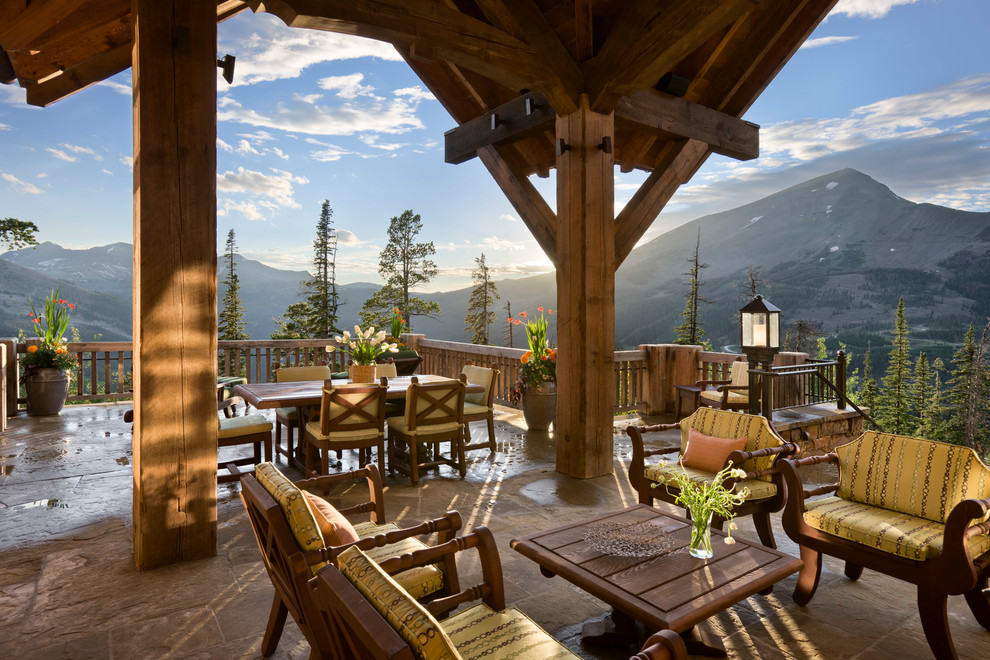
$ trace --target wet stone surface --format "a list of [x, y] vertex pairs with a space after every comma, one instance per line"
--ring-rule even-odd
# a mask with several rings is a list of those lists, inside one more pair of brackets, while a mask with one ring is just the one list
[[[15, 418], [0, 438], [0, 658], [258, 658], [273, 592], [239, 498], [237, 483], [217, 487], [218, 544], [216, 557], [139, 573], [131, 556], [132, 456], [130, 426], [121, 420], [127, 405], [68, 407], [57, 418]], [[555, 472], [556, 450], [552, 434], [527, 432], [519, 412], [499, 408], [496, 418], [496, 452], [472, 450], [465, 479], [448, 467], [425, 472], [416, 488], [406, 479], [386, 475], [386, 518], [406, 526], [457, 509], [467, 530], [484, 524], [495, 533], [504, 573], [507, 603], [519, 608], [581, 657], [608, 660], [627, 658], [638, 649], [586, 647], [579, 641], [582, 623], [603, 618], [610, 608], [559, 578], [545, 579], [535, 564], [508, 547], [512, 539], [636, 503], [626, 475], [631, 452], [624, 425], [666, 420], [616, 419], [614, 442], [614, 474], [587, 480], [574, 479]], [[827, 558], [821, 588], [809, 607], [799, 609], [790, 598], [795, 578], [786, 578], [769, 597], [754, 596], [699, 625], [724, 638], [730, 658], [900, 658], [928, 656], [911, 586], [868, 571], [857, 583], [844, 578], [841, 563]], [[975, 622], [961, 598], [950, 599], [949, 617], [960, 658], [985, 658], [990, 634]], [[307, 658], [310, 652], [306, 641], [290, 617], [274, 658]], [[355, 484], [330, 492], [328, 500], [343, 507], [365, 500], [367, 490]], [[462, 587], [481, 579], [476, 555], [467, 551], [458, 562]], [[672, 431], [647, 438], [649, 444], [677, 447], [680, 434]], [[774, 519], [774, 529], [780, 550], [795, 555], [799, 552]], [[757, 538], [750, 520], [740, 519], [738, 535], [753, 540]], [[357, 452], [344, 452], [342, 470], [357, 468]], [[472, 425], [473, 441], [484, 440], [487, 433], [484, 423]], [[827, 467], [811, 479], [815, 484], [835, 481]], [[279, 457], [278, 465], [294, 480], [303, 476]]]

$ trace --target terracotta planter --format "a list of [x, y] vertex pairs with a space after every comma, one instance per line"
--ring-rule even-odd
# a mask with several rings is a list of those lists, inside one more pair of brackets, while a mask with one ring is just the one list
[[376, 382], [376, 365], [361, 365], [351, 364], [348, 369], [350, 379], [352, 383], [372, 383]]
[[45, 416], [58, 415], [64, 405], [68, 395], [69, 385], [68, 375], [64, 371], [53, 368], [37, 368], [26, 370], [23, 379], [26, 392], [28, 414], [34, 416]]
[[552, 381], [535, 386], [526, 386], [521, 395], [522, 406], [527, 428], [531, 431], [547, 431], [555, 419], [556, 413], [556, 384]]

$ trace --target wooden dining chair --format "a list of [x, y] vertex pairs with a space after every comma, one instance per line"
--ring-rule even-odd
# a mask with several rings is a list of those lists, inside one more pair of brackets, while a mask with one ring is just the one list
[[[285, 455], [290, 466], [295, 466], [293, 429], [299, 429], [300, 415], [298, 407], [281, 407], [276, 409], [274, 445], [276, 453]], [[317, 366], [291, 367], [282, 367], [275, 370], [275, 382], [295, 382], [330, 379], [331, 375], [330, 368], [324, 364]], [[281, 428], [284, 424], [286, 428], [287, 440], [285, 451], [281, 446]]]
[[[388, 429], [388, 467], [391, 472], [398, 471], [410, 477], [413, 485], [418, 484], [420, 470], [447, 464], [458, 470], [462, 479], [467, 472], [463, 446], [463, 420], [465, 385], [460, 379], [423, 384], [414, 376], [406, 394], [406, 407], [403, 416], [388, 417], [386, 421]], [[446, 457], [439, 452], [439, 443], [450, 441], [450, 454]], [[433, 444], [435, 449], [430, 460], [424, 460], [427, 444]]]
[[[303, 433], [306, 452], [305, 476], [310, 477], [329, 473], [329, 451], [339, 451], [345, 449], [359, 449], [359, 465], [365, 465], [365, 449], [369, 462], [371, 448], [377, 448], [379, 469], [384, 470], [385, 445], [384, 438], [385, 405], [387, 389], [386, 379], [382, 378], [380, 383], [372, 385], [354, 384], [335, 386], [328, 378], [324, 383], [319, 420], [306, 423]], [[313, 464], [314, 451], [318, 452], [320, 463], [319, 472]]]
[[[462, 370], [462, 377], [467, 383], [484, 386], [484, 392], [465, 394], [464, 415], [464, 451], [469, 451], [474, 449], [487, 448], [492, 452], [496, 451], [494, 421], [494, 411], [493, 402], [495, 391], [495, 382], [499, 373], [497, 369], [488, 368], [471, 365], [465, 365]], [[483, 421], [487, 422], [488, 432], [488, 441], [471, 444], [470, 422]]]

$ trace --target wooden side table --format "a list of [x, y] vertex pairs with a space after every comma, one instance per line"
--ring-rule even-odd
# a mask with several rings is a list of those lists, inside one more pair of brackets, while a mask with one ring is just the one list
[[680, 421], [682, 418], [681, 412], [682, 408], [682, 402], [687, 398], [692, 408], [684, 416], [691, 414], [699, 407], [699, 402], [701, 387], [694, 385], [675, 385], [678, 395], [677, 406], [675, 416], [675, 421]]

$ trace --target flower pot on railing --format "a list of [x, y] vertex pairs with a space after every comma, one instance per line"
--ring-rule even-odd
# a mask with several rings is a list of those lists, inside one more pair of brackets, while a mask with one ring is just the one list
[[28, 414], [34, 416], [50, 416], [59, 414], [67, 399], [69, 387], [69, 378], [65, 371], [57, 368], [30, 368], [25, 370], [22, 380], [26, 393]]
[[521, 389], [521, 400], [524, 416], [529, 431], [547, 431], [556, 418], [556, 382], [545, 382], [537, 385], [527, 385]]

